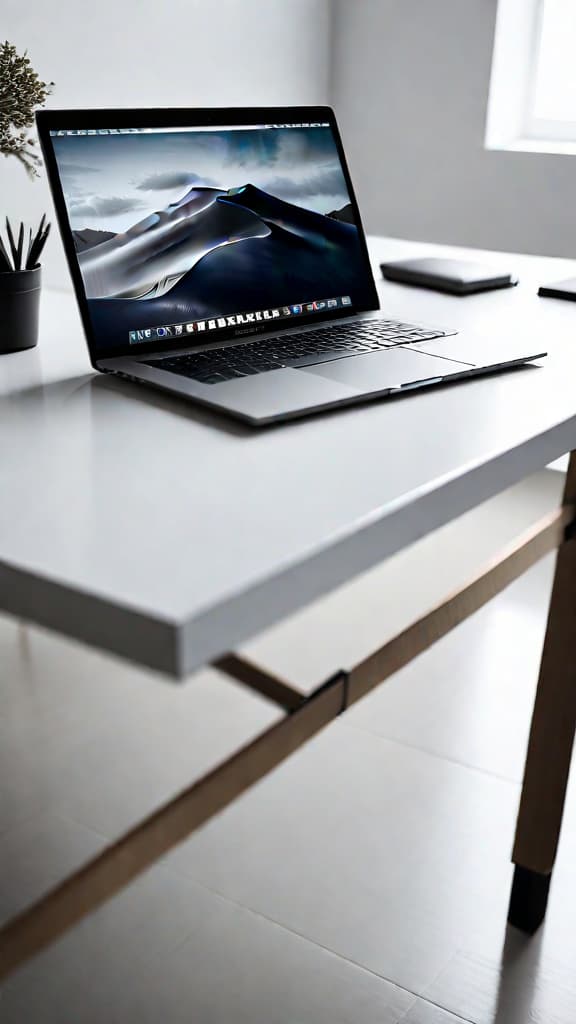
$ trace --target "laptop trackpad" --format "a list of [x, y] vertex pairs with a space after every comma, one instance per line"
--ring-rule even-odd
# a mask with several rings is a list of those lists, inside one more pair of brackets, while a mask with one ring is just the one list
[[333, 361], [299, 368], [299, 372], [309, 373], [345, 384], [365, 393], [396, 388], [419, 382], [437, 380], [470, 369], [461, 363], [447, 359], [398, 347], [377, 353], [340, 359]]

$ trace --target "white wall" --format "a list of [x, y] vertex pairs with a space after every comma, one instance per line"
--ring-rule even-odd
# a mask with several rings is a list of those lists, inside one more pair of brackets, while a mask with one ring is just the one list
[[497, 0], [334, 0], [332, 99], [338, 113], [367, 230], [399, 236], [571, 257], [576, 256], [576, 157], [489, 151], [484, 148], [485, 121]]
[[[333, 102], [338, 112], [366, 226], [371, 231], [416, 238], [571, 256], [576, 255], [576, 157], [486, 151], [484, 147], [485, 116], [497, 0], [216, 0], [100, 0], [96, 3], [2, 0], [1, 36], [27, 49], [42, 76], [57, 81], [50, 106], [197, 105], [317, 102]], [[15, 159], [1, 159], [0, 164], [0, 213], [35, 220], [51, 206], [45, 179], [31, 183]], [[59, 240], [53, 237], [45, 257], [45, 281], [54, 286], [67, 288], [69, 281]]]
[[[78, 3], [73, 0], [27, 0], [1, 0], [1, 37], [28, 51], [37, 72], [57, 84], [47, 106], [216, 106], [254, 104], [324, 103], [328, 97], [328, 59], [331, 29], [329, 0], [148, 0], [98, 0], [94, 3]], [[36, 221], [44, 210], [52, 211], [46, 180], [30, 182], [20, 164], [13, 158], [0, 160], [0, 214]], [[56, 287], [70, 287], [62, 249], [55, 231], [43, 260], [45, 282]]]

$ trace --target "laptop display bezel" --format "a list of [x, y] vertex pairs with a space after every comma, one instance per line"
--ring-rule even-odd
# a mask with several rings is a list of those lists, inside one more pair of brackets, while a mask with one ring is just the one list
[[[39, 111], [36, 115], [39, 137], [66, 257], [73, 283], [92, 364], [97, 367], [99, 361], [120, 356], [138, 357], [148, 353], [161, 353], [163, 349], [157, 341], [135, 345], [128, 344], [99, 351], [75, 246], [56, 157], [50, 133], [56, 131], [134, 128], [196, 128], [244, 124], [294, 125], [300, 123], [328, 122], [332, 129], [358, 233], [361, 258], [364, 263], [366, 301], [352, 306], [298, 317], [298, 326], [331, 322], [357, 313], [379, 310], [379, 299], [370, 264], [364, 231], [334, 112], [329, 106], [293, 106], [289, 107], [186, 108], [64, 109]], [[221, 329], [211, 341], [224, 343], [239, 338], [237, 329]], [[181, 344], [170, 338], [170, 351], [194, 348], [189, 338], [183, 337]], [[295, 329], [291, 318], [275, 322], [275, 333]], [[252, 338], [271, 329], [267, 322], [246, 336]]]

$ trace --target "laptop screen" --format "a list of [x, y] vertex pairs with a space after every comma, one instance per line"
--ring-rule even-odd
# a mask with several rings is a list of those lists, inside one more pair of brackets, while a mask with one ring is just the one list
[[284, 327], [373, 307], [373, 283], [368, 274], [361, 229], [357, 223], [332, 128], [327, 121], [292, 125], [237, 125], [190, 128], [183, 127], [57, 130], [49, 131], [89, 313], [96, 356], [151, 346], [158, 350], [216, 340], [220, 337]]

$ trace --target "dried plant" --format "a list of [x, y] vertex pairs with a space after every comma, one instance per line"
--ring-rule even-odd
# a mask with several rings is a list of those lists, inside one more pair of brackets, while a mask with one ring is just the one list
[[38, 264], [50, 230], [50, 224], [46, 224], [46, 218], [44, 214], [38, 228], [33, 236], [32, 228], [28, 228], [28, 241], [25, 247], [25, 227], [23, 223], [20, 224], [17, 234], [13, 231], [8, 218], [6, 218], [6, 233], [9, 245], [5, 245], [0, 233], [0, 272], [10, 272], [34, 269]]
[[22, 56], [18, 54], [15, 46], [6, 41], [0, 47], [0, 153], [6, 156], [14, 156], [22, 163], [30, 177], [37, 177], [40, 158], [35, 150], [36, 140], [29, 135], [29, 130], [34, 124], [34, 110], [45, 103], [54, 83], [46, 83], [41, 80], [33, 68], [26, 52]]

